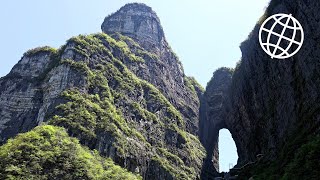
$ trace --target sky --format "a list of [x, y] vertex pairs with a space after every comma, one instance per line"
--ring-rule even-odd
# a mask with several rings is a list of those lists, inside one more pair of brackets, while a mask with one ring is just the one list
[[[185, 73], [189, 76], [193, 76], [205, 87], [212, 76], [213, 72], [220, 67], [235, 67], [236, 63], [241, 59], [241, 52], [239, 48], [240, 43], [246, 39], [268, 4], [270, 0], [165, 0], [138, 0], [134, 1], [128, 0], [49, 0], [45, 1], [41, 0], [30, 0], [26, 1], [16, 0], [0, 1], [0, 20], [1, 24], [0, 33], [0, 77], [5, 76], [20, 59], [25, 51], [32, 48], [47, 45], [58, 48], [66, 42], [70, 37], [82, 34], [88, 34], [101, 32], [101, 25], [105, 17], [129, 2], [143, 2], [152, 7], [154, 11], [158, 14], [165, 32], [166, 38], [169, 43], [178, 56], [184, 67]], [[220, 169], [223, 171], [229, 171], [229, 163], [235, 165], [237, 160], [236, 148], [228, 130], [220, 130], [219, 146], [220, 148]]]

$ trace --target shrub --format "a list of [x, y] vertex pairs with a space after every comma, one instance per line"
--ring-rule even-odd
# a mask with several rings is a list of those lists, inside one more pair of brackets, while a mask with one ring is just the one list
[[60, 127], [46, 125], [44, 126], [40, 126], [29, 132], [23, 134], [19, 134], [16, 138], [10, 140], [4, 145], [0, 147], [0, 179], [111, 179], [121, 179], [125, 180], [130, 179], [140, 179], [142, 178], [129, 172], [114, 164], [111, 160], [100, 157], [97, 152], [88, 150], [80, 145], [77, 139], [69, 137], [64, 129]]
[[44, 47], [39, 47], [32, 49], [31, 49], [24, 53], [24, 56], [32, 56], [36, 55], [40, 53], [51, 53], [53, 54], [57, 52], [58, 50], [54, 48], [47, 46], [42, 46]]

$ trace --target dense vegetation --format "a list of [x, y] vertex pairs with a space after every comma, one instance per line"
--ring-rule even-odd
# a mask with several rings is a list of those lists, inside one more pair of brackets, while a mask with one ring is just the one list
[[288, 180], [313, 179], [317, 179], [320, 175], [320, 168], [319, 164], [320, 154], [320, 136], [318, 135], [310, 136], [309, 132], [303, 131], [299, 131], [285, 144], [281, 152], [279, 157], [275, 160], [271, 162], [263, 159], [258, 162], [251, 167], [244, 169], [241, 175], [244, 179], [251, 177], [258, 180], [271, 180], [275, 179]]
[[[49, 125], [37, 127], [30, 132], [18, 136], [1, 147], [2, 170], [0, 178], [15, 179], [46, 179], [54, 177], [58, 179], [133, 179], [138, 177], [123, 170], [120, 166], [126, 168], [132, 172], [143, 174], [141, 167], [151, 163], [155, 168], [147, 170], [152, 174], [162, 172], [166, 177], [178, 179], [195, 179], [200, 170], [205, 152], [197, 137], [187, 132], [185, 123], [180, 113], [157, 88], [148, 82], [137, 77], [128, 67], [145, 63], [149, 61], [153, 62], [160, 61], [158, 56], [145, 50], [130, 38], [117, 33], [111, 36], [103, 33], [76, 36], [68, 40], [66, 45], [57, 50], [49, 47], [43, 47], [30, 50], [24, 55], [31, 57], [46, 53], [50, 54], [51, 64], [38, 81], [46, 81], [51, 73], [60, 68], [67, 68], [70, 78], [68, 83], [73, 85], [63, 90], [52, 105], [45, 119]], [[185, 77], [185, 82], [194, 93], [203, 93], [201, 87], [194, 79]], [[16, 152], [14, 156], [8, 152]], [[119, 165], [115, 166], [113, 162]]]
[[10, 140], [4, 145], [0, 147], [0, 179], [111, 179], [121, 179], [125, 180], [130, 179], [140, 179], [142, 178], [129, 172], [114, 164], [111, 159], [101, 158], [96, 151], [92, 151], [80, 145], [77, 139], [69, 137], [64, 128], [47, 125], [43, 126], [40, 126], [29, 132], [23, 134], [19, 134], [16, 138]]
[[[75, 37], [70, 39], [67, 46], [76, 53], [79, 58], [73, 59], [65, 59], [61, 60], [60, 64], [66, 65], [84, 76], [87, 82], [83, 90], [75, 88], [64, 91], [61, 96], [66, 102], [56, 107], [56, 115], [50, 118], [49, 124], [65, 127], [71, 135], [78, 138], [82, 144], [86, 145], [93, 149], [98, 147], [105, 135], [112, 138], [112, 144], [109, 145], [115, 148], [115, 154], [111, 154], [104, 149], [102, 155], [113, 156], [116, 162], [124, 166], [122, 159], [130, 159], [130, 161], [137, 161], [137, 159], [148, 159], [156, 162], [175, 178], [194, 178], [197, 173], [193, 168], [189, 168], [189, 165], [201, 167], [201, 159], [205, 156], [203, 148], [197, 138], [185, 131], [185, 123], [180, 114], [162, 94], [159, 90], [149, 83], [136, 77], [126, 66], [123, 62], [128, 61], [132, 63], [144, 63], [144, 60], [157, 60], [154, 54], [148, 53], [138, 46], [130, 38], [117, 34], [119, 42], [106, 34], [96, 34], [92, 35]], [[176, 142], [166, 142], [166, 132], [171, 132], [173, 136], [177, 136], [181, 142], [178, 148]], [[194, 86], [201, 87], [191, 77], [190, 82], [190, 86], [195, 93]], [[131, 49], [125, 41], [132, 44], [130, 46], [137, 49]], [[183, 161], [185, 157], [187, 153], [187, 159]], [[159, 116], [164, 117], [161, 120]], [[145, 124], [141, 127], [141, 123]]]

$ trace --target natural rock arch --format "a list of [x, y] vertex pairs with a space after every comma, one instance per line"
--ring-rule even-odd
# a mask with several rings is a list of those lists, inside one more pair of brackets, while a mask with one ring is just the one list
[[200, 117], [199, 132], [200, 139], [207, 151], [207, 156], [203, 166], [202, 176], [205, 180], [205, 176], [211, 177], [207, 174], [218, 173], [219, 171], [219, 152], [218, 145], [219, 131], [224, 128], [229, 130], [232, 135], [233, 131], [228, 128], [228, 123], [226, 123], [226, 115], [228, 104], [228, 99], [227, 97], [229, 89], [231, 85], [232, 74], [232, 70], [228, 68], [220, 68], [214, 73], [212, 78], [208, 84], [205, 92], [201, 100], [200, 111]]

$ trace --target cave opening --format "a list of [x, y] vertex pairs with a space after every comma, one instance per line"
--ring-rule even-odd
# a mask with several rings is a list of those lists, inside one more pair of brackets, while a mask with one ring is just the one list
[[219, 132], [218, 148], [219, 150], [219, 171], [222, 172], [227, 172], [237, 164], [238, 157], [237, 148], [235, 143], [229, 130], [227, 129], [221, 129]]

